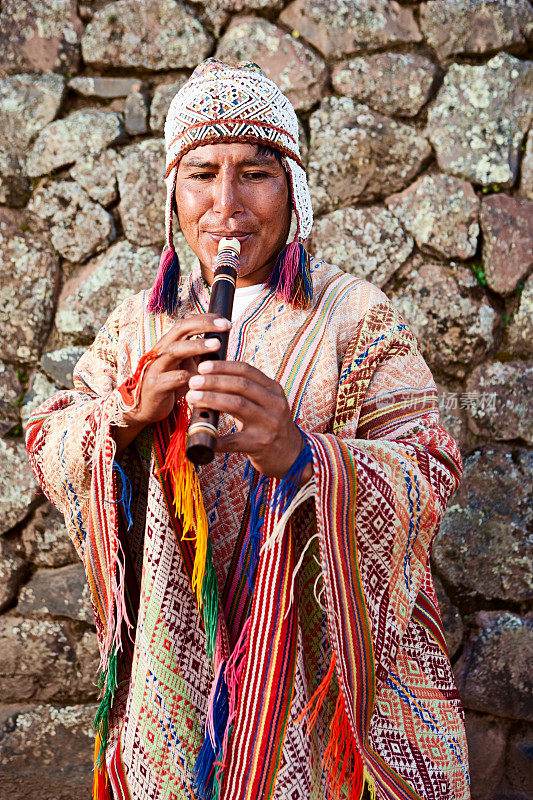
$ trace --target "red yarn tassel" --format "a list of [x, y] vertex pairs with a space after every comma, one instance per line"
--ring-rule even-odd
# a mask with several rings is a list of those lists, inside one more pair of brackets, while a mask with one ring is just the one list
[[323, 765], [325, 769], [332, 800], [340, 800], [347, 779], [351, 782], [349, 800], [360, 800], [363, 787], [364, 776], [362, 759], [356, 748], [355, 742], [346, 713], [344, 695], [339, 691], [335, 712], [330, 725], [330, 738], [324, 754]]
[[144, 354], [139, 361], [134, 374], [126, 379], [118, 388], [119, 391], [126, 406], [131, 407], [135, 406], [137, 401], [143, 374], [147, 367], [158, 358], [159, 354], [157, 349], [153, 348]]
[[[340, 689], [335, 710], [330, 726], [330, 736], [324, 755], [323, 764], [329, 789], [328, 797], [332, 800], [340, 800], [346, 782], [350, 783], [349, 800], [360, 800], [364, 781], [364, 771], [362, 759], [356, 747], [355, 740], [346, 714], [344, 697]], [[308, 714], [308, 733], [312, 732], [330, 688], [336, 664], [336, 657], [334, 653], [326, 674], [307, 704], [301, 713], [295, 721], [299, 722]]]
[[[295, 721], [296, 723], [300, 722], [309, 712], [309, 717], [307, 721], [307, 727], [308, 733], [311, 733], [316, 723], [319, 714], [329, 690], [336, 663], [336, 657], [334, 653], [331, 658], [330, 665], [326, 674], [307, 704]], [[312, 710], [315, 703], [316, 703], [314, 710]]]

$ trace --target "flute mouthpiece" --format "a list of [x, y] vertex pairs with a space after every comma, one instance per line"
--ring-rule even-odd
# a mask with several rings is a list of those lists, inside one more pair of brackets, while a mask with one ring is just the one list
[[225, 237], [220, 239], [218, 246], [218, 254], [224, 249], [229, 248], [233, 249], [238, 256], [240, 254], [241, 244], [239, 240], [236, 237], [226, 238]]

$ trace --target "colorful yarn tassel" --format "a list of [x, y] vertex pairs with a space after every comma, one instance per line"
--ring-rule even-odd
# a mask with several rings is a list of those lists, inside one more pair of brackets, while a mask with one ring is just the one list
[[101, 750], [101, 742], [99, 734], [97, 734], [95, 742], [95, 763], [93, 775], [93, 800], [113, 800], [110, 787], [105, 763], [99, 763], [99, 757]]
[[[346, 712], [344, 696], [340, 688], [335, 710], [330, 726], [330, 737], [324, 753], [323, 762], [328, 788], [328, 798], [335, 800], [345, 797], [349, 800], [360, 800], [365, 783], [369, 790], [371, 800], [375, 800], [376, 792], [374, 779], [364, 766], [356, 745]], [[308, 735], [313, 730], [331, 686], [336, 666], [336, 656], [333, 654], [326, 674], [300, 715], [295, 721], [300, 723], [308, 714], [307, 725]], [[344, 794], [347, 783], [349, 787], [349, 795]]]
[[118, 685], [117, 676], [118, 659], [115, 647], [109, 657], [106, 670], [101, 672], [98, 681], [98, 685], [103, 694], [95, 716], [94, 725], [97, 731], [97, 741], [99, 746], [95, 753], [95, 771], [104, 765], [105, 751], [106, 751], [109, 732], [109, 720], [115, 692]]
[[312, 282], [310, 270], [310, 257], [303, 245], [302, 240], [298, 239], [285, 246], [279, 255], [268, 280], [268, 284], [284, 302], [289, 303], [296, 308], [308, 308], [312, 298]]
[[216, 767], [217, 756], [221, 754], [224, 737], [228, 721], [229, 709], [229, 696], [225, 678], [225, 662], [221, 662], [217, 671], [208, 704], [208, 713], [205, 728], [204, 741], [195, 765], [197, 791], [203, 800], [212, 800]]
[[192, 576], [192, 587], [200, 609], [203, 605], [202, 586], [206, 567], [208, 538], [208, 524], [198, 477], [192, 464], [186, 457], [186, 436], [191, 413], [186, 401], [183, 399], [179, 402], [176, 427], [171, 437], [161, 473], [167, 473], [173, 492], [175, 510], [182, 522], [184, 539], [192, 530], [194, 533], [195, 545], [195, 557]]
[[150, 313], [165, 313], [172, 315], [176, 310], [178, 298], [178, 289], [180, 274], [180, 267], [179, 260], [174, 248], [170, 247], [163, 252], [161, 257], [156, 279], [150, 292], [147, 309]]
[[238, 696], [245, 664], [244, 658], [247, 648], [251, 621], [252, 617], [248, 616], [235, 647], [226, 664], [224, 671], [225, 682], [228, 689], [228, 715], [221, 748], [218, 759], [215, 763], [216, 768], [214, 776], [212, 800], [219, 800], [226, 764], [229, 742], [232, 733], [237, 712]]

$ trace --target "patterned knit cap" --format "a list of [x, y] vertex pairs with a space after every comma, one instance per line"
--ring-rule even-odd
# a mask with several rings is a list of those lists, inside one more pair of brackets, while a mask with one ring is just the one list
[[165, 124], [166, 162], [166, 247], [162, 255], [158, 273], [149, 298], [149, 310], [156, 313], [175, 313], [179, 275], [179, 260], [174, 249], [172, 206], [179, 161], [184, 154], [197, 147], [209, 144], [239, 142], [270, 146], [281, 153], [281, 162], [289, 177], [292, 205], [296, 215], [297, 227], [295, 239], [281, 251], [268, 281], [280, 298], [296, 307], [306, 307], [312, 298], [312, 284], [309, 266], [309, 255], [302, 244], [310, 234], [313, 221], [312, 205], [304, 167], [300, 156], [298, 120], [292, 104], [273, 82], [267, 78], [257, 64], [244, 61], [232, 67], [215, 58], [210, 58], [199, 65], [171, 102]]
[[299, 149], [299, 132], [297, 116], [291, 103], [274, 82], [267, 78], [257, 64], [243, 61], [235, 66], [229, 66], [214, 58], [209, 58], [197, 67], [188, 81], [177, 93], [171, 103], [165, 124], [167, 201], [166, 206], [166, 222], [167, 244], [172, 247], [172, 219], [171, 202], [174, 193], [178, 163], [184, 154], [198, 146], [223, 142], [248, 142], [253, 144], [268, 145], [281, 152], [283, 165], [289, 177], [293, 203], [298, 225], [296, 236], [306, 241], [310, 233], [313, 220], [311, 200], [305, 172]]

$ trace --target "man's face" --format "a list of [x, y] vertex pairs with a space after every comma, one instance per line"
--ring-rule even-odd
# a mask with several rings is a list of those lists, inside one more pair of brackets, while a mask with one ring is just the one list
[[223, 237], [237, 236], [241, 243], [240, 263], [238, 285], [245, 286], [266, 281], [279, 253], [285, 245], [289, 233], [291, 214], [287, 174], [274, 156], [266, 155], [257, 156], [257, 145], [242, 143], [221, 143], [198, 147], [186, 154], [180, 161], [177, 174], [175, 195], [180, 226], [189, 245], [199, 259], [205, 277], [210, 281], [212, 277], [212, 266], [218, 250], [218, 242]]

